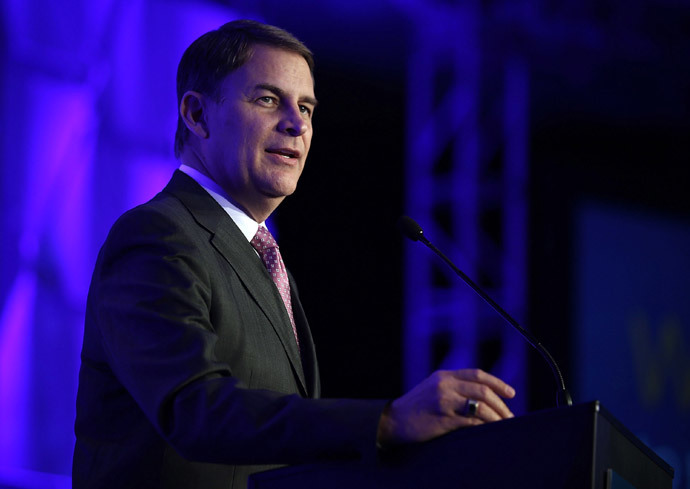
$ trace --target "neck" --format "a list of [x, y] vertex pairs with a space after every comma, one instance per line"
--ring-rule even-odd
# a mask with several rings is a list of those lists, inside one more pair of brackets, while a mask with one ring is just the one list
[[180, 162], [185, 165], [193, 168], [215, 183], [218, 188], [215, 189], [236, 207], [242, 211], [258, 223], [264, 222], [284, 200], [284, 196], [277, 197], [263, 196], [256, 197], [250, 192], [235, 192], [225, 186], [215, 178], [211, 174], [207, 169], [205, 164], [196, 151], [191, 149], [184, 150], [180, 156]]
[[230, 196], [231, 202], [240, 208], [257, 222], [259, 223], [263, 222], [270, 217], [270, 216], [280, 204], [284, 198], [274, 198], [264, 202], [252, 206], [248, 205], [244, 205]]

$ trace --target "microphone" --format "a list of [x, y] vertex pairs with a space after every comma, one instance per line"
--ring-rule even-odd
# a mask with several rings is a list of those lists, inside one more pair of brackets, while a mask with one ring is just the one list
[[572, 399], [565, 385], [561, 371], [555, 360], [545, 347], [528, 331], [521, 327], [518, 322], [514, 319], [500, 306], [493, 300], [434, 245], [426, 238], [420, 225], [414, 220], [407, 216], [401, 216], [397, 222], [399, 231], [406, 237], [413, 241], [420, 241], [428, 247], [449, 265], [464, 282], [468, 285], [487, 303], [507, 322], [512, 326], [526, 339], [529, 344], [539, 352], [549, 365], [554, 375], [557, 386], [557, 394], [556, 405], [561, 406], [565, 405], [572, 406]]

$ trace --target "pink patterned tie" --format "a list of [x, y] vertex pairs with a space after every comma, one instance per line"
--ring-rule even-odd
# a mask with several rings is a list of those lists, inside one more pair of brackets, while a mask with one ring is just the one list
[[261, 257], [263, 262], [270, 274], [280, 294], [288, 314], [290, 320], [297, 345], [299, 350], [299, 340], [295, 324], [291, 303], [291, 299], [290, 286], [285, 266], [279, 251], [278, 245], [269, 230], [263, 226], [259, 226], [258, 230], [250, 243], [254, 247]]

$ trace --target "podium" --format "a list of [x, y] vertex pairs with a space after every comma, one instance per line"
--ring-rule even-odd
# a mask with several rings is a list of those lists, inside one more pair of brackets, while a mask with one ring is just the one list
[[292, 466], [251, 475], [249, 489], [326, 489], [352, 488], [356, 489], [425, 488], [502, 489], [672, 489], [673, 469], [620, 423], [597, 401], [569, 407], [542, 411], [503, 421], [462, 429], [426, 443], [406, 445], [383, 453], [378, 461], [318, 463]]

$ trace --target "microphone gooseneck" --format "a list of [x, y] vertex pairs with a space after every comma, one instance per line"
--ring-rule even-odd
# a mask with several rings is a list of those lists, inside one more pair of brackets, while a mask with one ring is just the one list
[[500, 306], [492, 299], [432, 243], [424, 236], [421, 226], [413, 219], [407, 216], [401, 216], [398, 220], [398, 228], [403, 235], [413, 241], [421, 241], [449, 265], [464, 282], [468, 285], [487, 303], [507, 322], [513, 327], [526, 339], [528, 343], [540, 353], [550, 367], [554, 375], [558, 389], [556, 406], [560, 406], [565, 405], [572, 406], [572, 399], [565, 385], [562, 373], [555, 360], [545, 347], [528, 331], [525, 329]]

